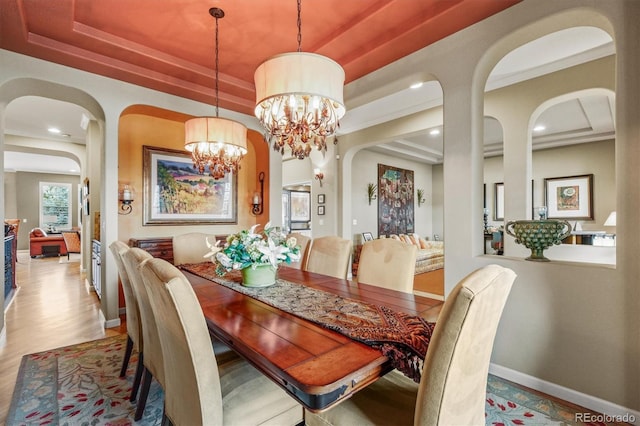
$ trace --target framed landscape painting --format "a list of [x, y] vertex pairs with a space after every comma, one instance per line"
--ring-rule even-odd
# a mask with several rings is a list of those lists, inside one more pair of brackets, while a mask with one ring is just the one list
[[545, 178], [545, 194], [547, 209], [547, 217], [550, 219], [570, 219], [593, 220], [593, 174], [586, 175], [551, 178]]
[[235, 175], [230, 173], [220, 180], [207, 175], [200, 175], [194, 166], [189, 152], [148, 146], [143, 146], [144, 219], [143, 225], [182, 225], [228, 223], [237, 223], [237, 180]]

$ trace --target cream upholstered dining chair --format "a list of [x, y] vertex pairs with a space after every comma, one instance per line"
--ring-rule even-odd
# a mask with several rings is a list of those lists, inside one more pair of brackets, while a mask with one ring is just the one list
[[174, 265], [179, 265], [193, 263], [211, 262], [209, 259], [204, 258], [204, 255], [211, 251], [206, 244], [207, 237], [212, 245], [216, 240], [216, 235], [197, 232], [193, 232], [174, 236], [172, 240], [173, 250]]
[[288, 266], [298, 269], [304, 269], [308, 256], [311, 244], [311, 238], [302, 234], [298, 233], [291, 233], [287, 235], [287, 239], [292, 238], [290, 237], [296, 238], [297, 245], [301, 246], [300, 247], [300, 261], [296, 262], [291, 262]]
[[362, 247], [359, 260], [357, 278], [358, 282], [401, 291], [413, 294], [413, 284], [417, 249], [415, 245], [388, 238], [366, 241]]
[[329, 425], [484, 425], [487, 378], [493, 343], [500, 317], [516, 274], [512, 270], [496, 265], [488, 265], [468, 275], [450, 293], [438, 318], [427, 353], [420, 384], [414, 382], [395, 370], [359, 392], [349, 399], [322, 413], [305, 413], [306, 426]]
[[217, 365], [204, 315], [191, 285], [182, 273], [168, 262], [157, 258], [146, 261], [141, 267], [144, 284], [148, 292], [157, 323], [164, 358], [165, 372], [165, 416], [175, 425], [203, 425], [264, 424], [293, 425], [302, 422], [303, 414], [301, 406], [283, 390], [246, 362], [239, 360]]
[[332, 276], [337, 278], [346, 279], [352, 247], [352, 241], [335, 236], [326, 236], [313, 239], [305, 268], [306, 271]]
[[129, 248], [121, 252], [122, 260], [138, 303], [144, 346], [143, 369], [140, 394], [138, 398], [134, 420], [138, 421], [142, 418], [144, 411], [152, 379], [154, 377], [164, 390], [164, 369], [162, 351], [158, 334], [155, 317], [151, 308], [148, 295], [143, 283], [140, 270], [140, 266], [146, 261], [153, 258], [148, 252], [138, 248]]
[[125, 302], [125, 307], [127, 330], [127, 343], [123, 362], [120, 373], [120, 377], [125, 377], [127, 368], [133, 348], [137, 351], [139, 355], [130, 399], [133, 403], [136, 399], [143, 371], [143, 355], [144, 349], [142, 327], [138, 303], [131, 284], [130, 278], [124, 265], [122, 258], [122, 254], [129, 249], [129, 246], [123, 242], [116, 240], [111, 243], [109, 247], [115, 259], [122, 286]]

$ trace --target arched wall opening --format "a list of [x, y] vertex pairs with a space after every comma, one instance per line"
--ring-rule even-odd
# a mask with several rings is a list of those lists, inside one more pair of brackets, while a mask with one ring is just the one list
[[[7, 107], [13, 100], [26, 96], [38, 96], [76, 104], [85, 109], [91, 116], [92, 121], [90, 125], [93, 137], [88, 137], [86, 155], [83, 159], [79, 152], [71, 152], [63, 155], [66, 157], [75, 158], [82, 167], [81, 176], [90, 178], [99, 185], [102, 168], [100, 160], [104, 138], [104, 126], [105, 114], [99, 103], [91, 96], [85, 92], [76, 88], [33, 78], [18, 78], [8, 81], [0, 86], [0, 152], [4, 163], [4, 152], [8, 149], [8, 139], [13, 139], [5, 134], [4, 119]], [[83, 238], [82, 243], [82, 265], [90, 265], [90, 238]], [[17, 150], [36, 150], [41, 151], [39, 144], [32, 141], [19, 141], [19, 145], [24, 145]], [[89, 236], [93, 235], [93, 224], [91, 220], [82, 220], [82, 227], [83, 235]], [[4, 219], [5, 190], [4, 185], [0, 190], [2, 202], [2, 215]], [[63, 149], [54, 147], [42, 151], [45, 152], [59, 151]], [[92, 205], [99, 207], [99, 196]], [[0, 302], [4, 303], [4, 296], [2, 294]], [[4, 319], [0, 324], [0, 330], [4, 325]]]
[[[532, 166], [534, 157], [542, 158], [538, 151], [565, 146], [587, 140], [584, 136], [586, 130], [581, 120], [567, 108], [556, 110], [557, 114], [565, 119], [546, 120], [555, 122], [555, 128], [547, 130], [546, 134], [532, 132], [535, 122], [532, 118], [537, 110], [540, 115], [540, 105], [548, 103], [549, 99], [588, 96], [590, 90], [602, 87], [613, 89], [615, 70], [612, 41], [610, 35], [600, 28], [581, 25], [576, 27], [560, 28], [555, 24], [556, 16], [533, 26], [532, 33], [536, 33], [551, 23], [549, 31], [538, 34], [538, 38], [523, 39], [498, 61], [489, 76], [491, 84], [487, 83], [484, 103], [485, 113], [497, 117], [504, 126], [503, 176], [500, 180], [504, 185], [504, 218], [496, 226], [501, 229], [510, 221], [535, 218], [534, 208], [547, 203], [544, 193], [547, 178], [558, 176], [570, 176], [569, 169], [558, 166], [556, 170], [541, 166], [537, 169], [544, 175], [537, 176]], [[558, 42], [558, 51], [570, 57], [542, 64], [535, 62], [531, 65], [531, 73], [537, 73], [535, 77], [499, 88], [494, 88], [500, 79], [507, 80], [512, 77], [498, 75], [505, 62], [521, 61], [524, 68], [529, 57], [538, 58], [543, 50], [552, 49], [548, 44], [566, 37], [570, 40], [579, 34], [588, 40], [574, 51]], [[516, 244], [511, 236], [505, 235], [504, 245], [506, 254], [525, 257], [529, 250]], [[574, 260], [584, 260], [585, 256], [576, 252]], [[611, 258], [600, 258], [605, 263], [610, 263]], [[522, 34], [514, 35], [504, 39], [519, 38]], [[591, 141], [603, 136], [594, 134]], [[570, 261], [564, 254], [559, 258]], [[487, 56], [494, 55], [491, 48]], [[610, 113], [610, 124], [614, 116]]]
[[[633, 307], [638, 299], [636, 280], [631, 272], [638, 270], [637, 263], [625, 251], [638, 245], [626, 239], [630, 236], [621, 230], [619, 222], [618, 227], [617, 266], [601, 265], [588, 265], [562, 261], [545, 263], [523, 261], [529, 251], [513, 244], [505, 258], [478, 256], [478, 263], [498, 262], [515, 270], [518, 275], [517, 284], [513, 287], [498, 330], [492, 358], [494, 370], [521, 383], [592, 408], [599, 406], [603, 412], [610, 412], [616, 403], [634, 410], [638, 408], [638, 370], [637, 365], [638, 335], [631, 324], [637, 324], [637, 315]], [[614, 39], [616, 56], [609, 55], [536, 79], [550, 83], [546, 88], [557, 89], [555, 93], [542, 92], [530, 98], [522, 96], [521, 103], [511, 106], [513, 115], [519, 114], [518, 127], [512, 125], [513, 120], [503, 120], [508, 113], [497, 108], [490, 98], [497, 95], [498, 90], [488, 90], [484, 100], [484, 113], [499, 117], [505, 128], [505, 182], [511, 182], [513, 189], [505, 204], [506, 219], [519, 219], [531, 214], [531, 192], [524, 190], [530, 186], [534, 164], [531, 155], [533, 112], [546, 101], [565, 94], [592, 88], [615, 90], [616, 130], [615, 150], [617, 210], [631, 213], [624, 204], [638, 205], [638, 193], [630, 184], [638, 181], [637, 160], [629, 156], [637, 154], [637, 126], [631, 117], [632, 111], [638, 112], [638, 100], [629, 98], [630, 87], [637, 89], [637, 51], [631, 47], [637, 39], [637, 31], [626, 26], [632, 16], [637, 19], [639, 9], [629, 3], [601, 7], [592, 2], [590, 7], [575, 2], [538, 15], [533, 3], [522, 5], [522, 11], [531, 19], [523, 19], [526, 24], [505, 33], [489, 47], [475, 70], [474, 85], [486, 87], [487, 77], [500, 58], [516, 47], [547, 34], [567, 28], [586, 25], [600, 28]], [[637, 226], [625, 222], [623, 229], [637, 231]], [[525, 344], [516, 346], [512, 342], [522, 342], [522, 336], [526, 336]]]

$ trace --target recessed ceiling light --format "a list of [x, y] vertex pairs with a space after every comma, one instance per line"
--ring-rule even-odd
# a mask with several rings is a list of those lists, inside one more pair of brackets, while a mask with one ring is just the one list
[[533, 131], [538, 132], [540, 132], [546, 129], [546, 126], [542, 125], [536, 125], [533, 129]]
[[54, 127], [50, 127], [49, 129], [48, 127], [48, 130], [50, 133], [59, 134], [61, 133], [60, 129]]
[[440, 130], [438, 129], [434, 129], [429, 132], [430, 135], [435, 136], [440, 134]]
[[424, 82], [418, 82], [413, 84], [409, 87], [412, 89], [417, 89], [421, 87], [422, 87], [423, 83]]
[[78, 170], [74, 169], [70, 169], [69, 172], [75, 172]]
[[70, 134], [66, 133], [62, 133], [61, 136], [66, 138], [70, 138], [71, 136]]

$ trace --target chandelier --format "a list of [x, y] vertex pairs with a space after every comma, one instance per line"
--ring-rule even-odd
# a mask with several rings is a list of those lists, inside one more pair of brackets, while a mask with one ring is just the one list
[[[307, 158], [313, 147], [322, 152], [327, 152], [326, 137], [334, 135], [346, 111], [343, 101], [343, 87], [345, 76], [344, 69], [336, 62], [321, 55], [301, 51], [301, 0], [297, 0], [298, 52], [285, 53], [272, 57], [260, 65], [255, 72], [256, 100], [255, 115], [267, 131], [266, 137], [272, 145], [273, 149], [284, 154], [285, 146], [290, 147], [292, 156], [302, 159]], [[338, 142], [335, 135], [334, 144]]]
[[215, 117], [199, 117], [191, 119], [185, 122], [185, 149], [191, 153], [194, 165], [200, 174], [204, 174], [207, 167], [213, 179], [222, 179], [227, 173], [236, 172], [240, 169], [240, 162], [247, 151], [247, 145], [246, 141], [247, 129], [243, 124], [235, 121], [218, 117], [219, 109], [219, 82], [218, 75], [219, 61], [218, 20], [224, 17], [224, 10], [217, 8], [211, 8], [208, 12], [216, 19], [215, 34]]

